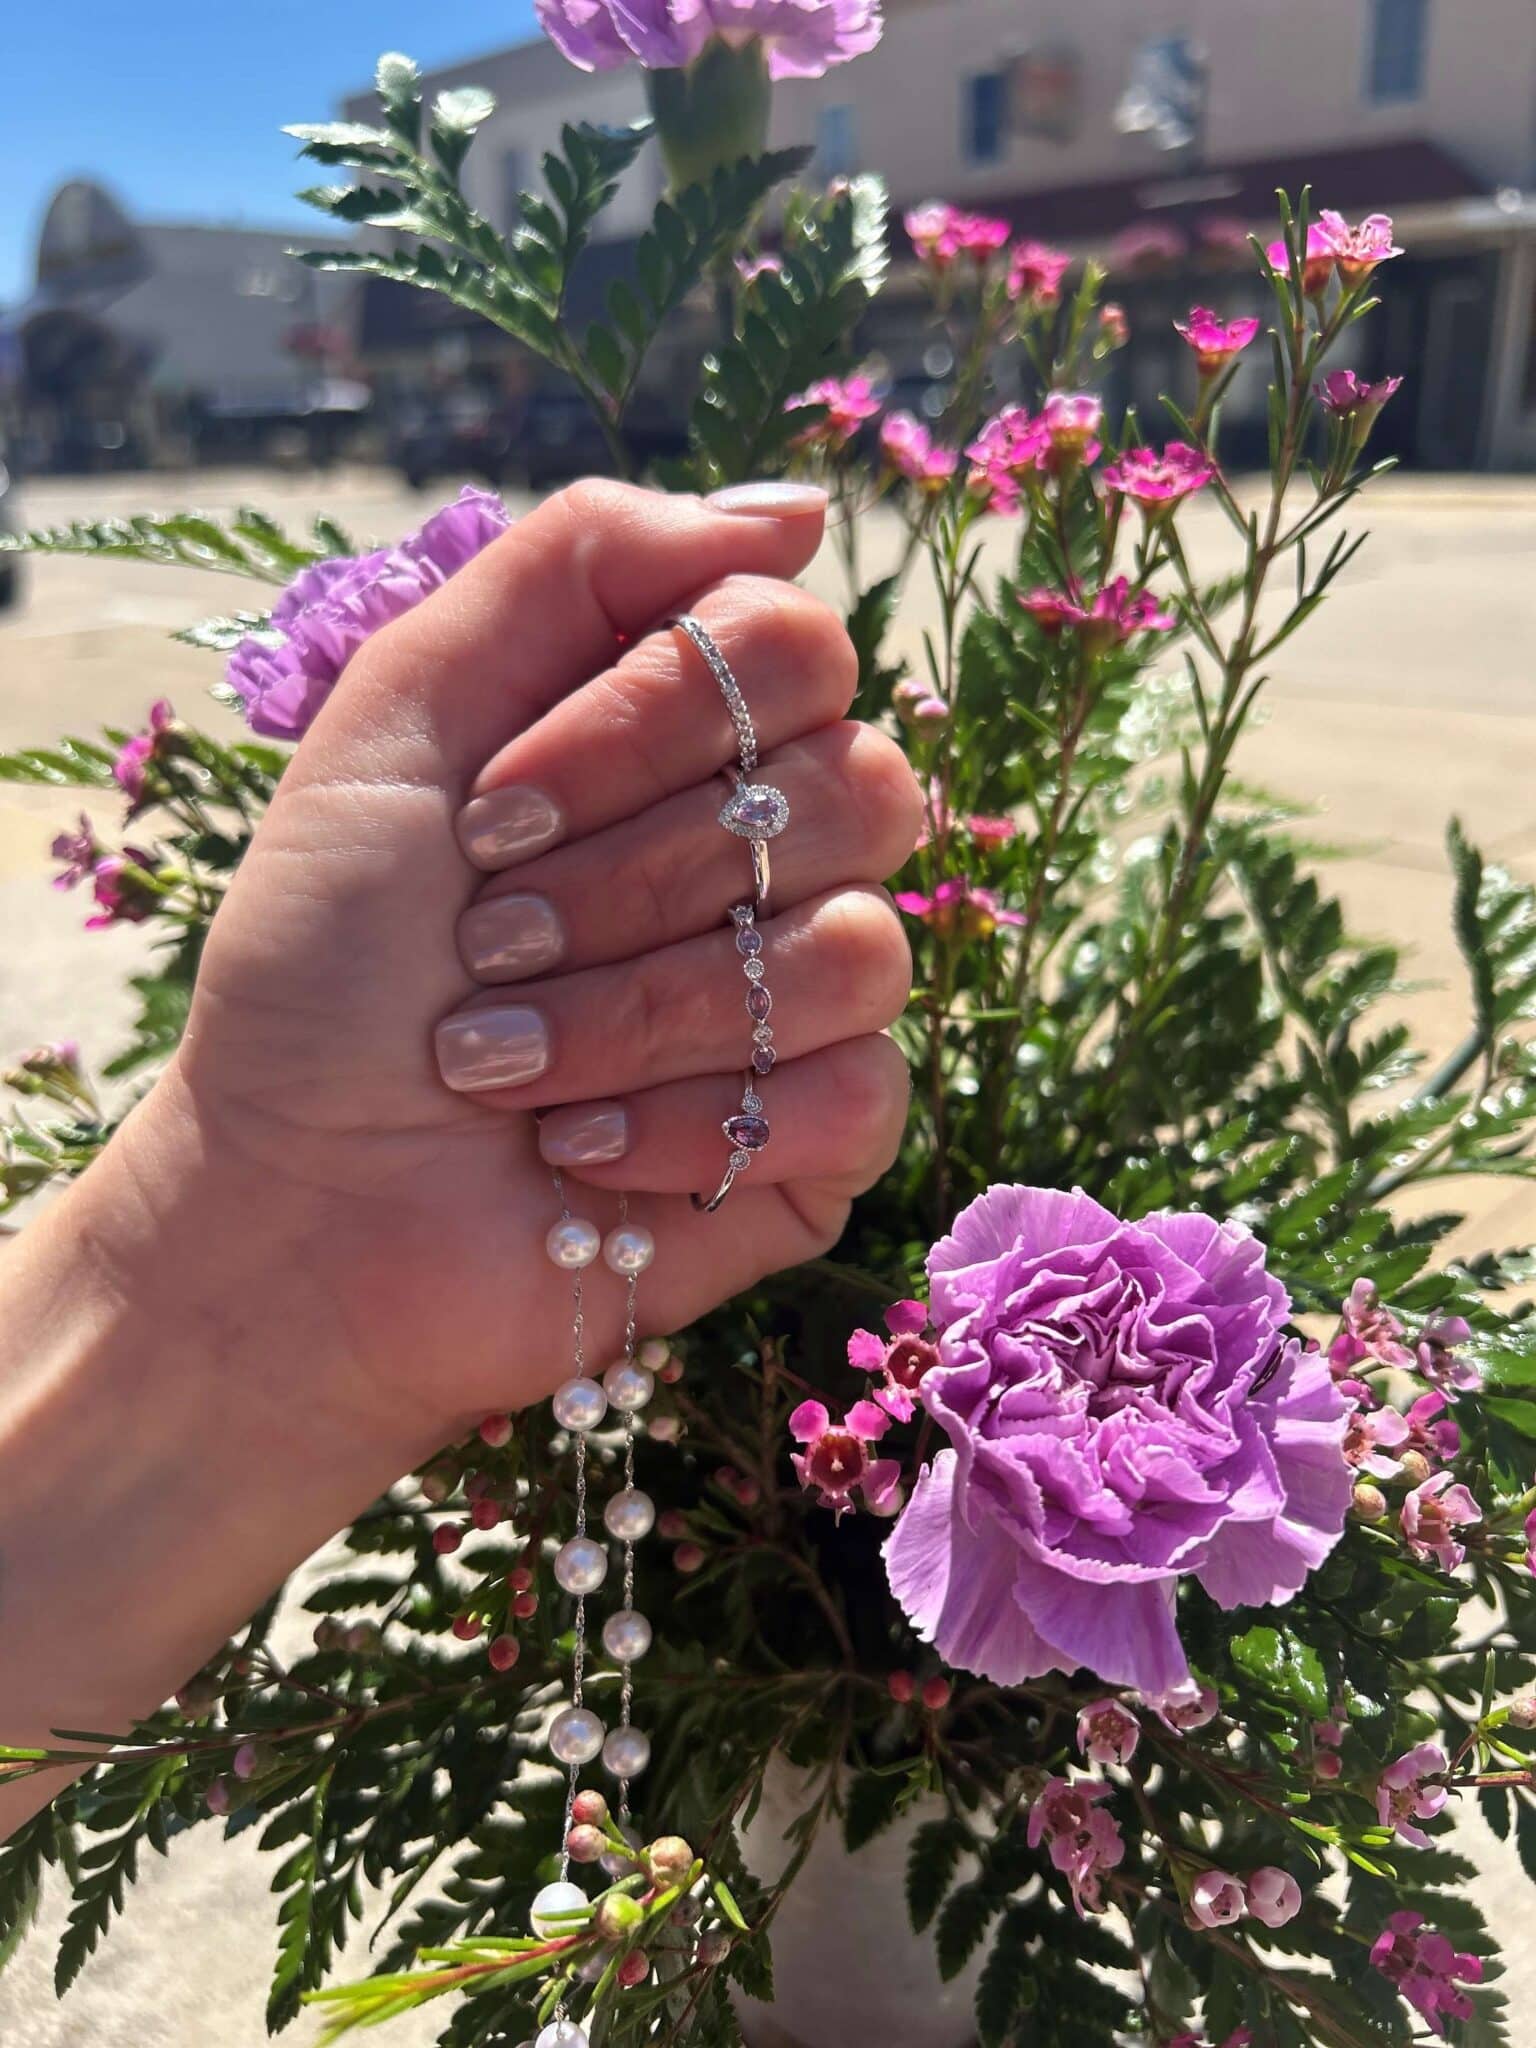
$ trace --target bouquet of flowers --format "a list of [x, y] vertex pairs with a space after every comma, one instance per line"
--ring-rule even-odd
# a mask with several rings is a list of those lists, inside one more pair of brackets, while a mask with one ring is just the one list
[[[2, 1753], [13, 1772], [92, 1767], [0, 1851], [0, 1928], [24, 1928], [49, 1865], [75, 1889], [59, 1976], [67, 1986], [121, 1907], [139, 1846], [197, 1822], [261, 1831], [280, 1903], [273, 2027], [316, 1999], [338, 2032], [444, 1997], [446, 2044], [754, 2040], [785, 1900], [831, 1861], [852, 1897], [900, 1843], [907, 1914], [986, 2045], [1507, 2043], [1495, 1941], [1466, 1895], [1455, 1823], [1475, 1804], [1536, 1880], [1536, 1367], [1527, 1252], [1436, 1258], [1457, 1214], [1407, 1215], [1401, 1189], [1531, 1168], [1536, 903], [1450, 826], [1456, 925], [1470, 983], [1467, 1038], [1431, 1060], [1392, 1016], [1398, 952], [1353, 940], [1297, 835], [1297, 811], [1235, 779], [1232, 761], [1277, 649], [1316, 612], [1362, 541], [1341, 519], [1371, 477], [1371, 426], [1393, 390], [1333, 364], [1397, 252], [1384, 218], [1352, 225], [1300, 195], [1250, 254], [1271, 295], [1270, 321], [1190, 311], [1187, 375], [1159, 425], [1109, 415], [1098, 384], [1127, 327], [1099, 269], [953, 206], [922, 207], [902, 227], [956, 366], [935, 418], [886, 411], [857, 335], [889, 262], [883, 193], [868, 177], [764, 204], [803, 160], [762, 149], [771, 79], [855, 57], [880, 31], [859, 0], [746, 4], [729, 39], [657, 7], [546, 1], [545, 26], [576, 64], [645, 63], [672, 185], [600, 324], [577, 336], [563, 307], [590, 230], [653, 130], [568, 129], [507, 239], [469, 207], [459, 175], [488, 96], [457, 91], [425, 109], [412, 65], [381, 61], [379, 125], [300, 128], [305, 155], [355, 176], [307, 195], [335, 219], [391, 230], [391, 247], [315, 258], [448, 295], [575, 380], [626, 468], [625, 414], [656, 332], [681, 309], [716, 321], [674, 483], [699, 488], [790, 470], [832, 492], [864, 714], [901, 735], [928, 794], [924, 842], [897, 887], [916, 942], [917, 986], [900, 1030], [916, 1101], [901, 1155], [835, 1251], [639, 1354], [657, 1389], [631, 1453], [662, 1539], [637, 1553], [634, 1608], [669, 1617], [633, 1675], [652, 1741], [632, 1820], [587, 1786], [570, 1808], [543, 1744], [570, 1650], [571, 1606], [549, 1563], [569, 1524], [576, 1432], [541, 1415], [495, 1415], [361, 1514], [304, 1592], [313, 1649], [285, 1662], [272, 1647], [275, 1599], [149, 1722], [98, 1743]], [[24, 547], [197, 563], [260, 585], [251, 609], [191, 626], [253, 736], [225, 746], [157, 703], [145, 728], [7, 757], [0, 773], [117, 803], [120, 838], [82, 816], [58, 838], [59, 885], [90, 889], [93, 924], [150, 923], [166, 940], [114, 1077], [151, 1073], [178, 1040], [203, 935], [296, 740], [366, 636], [454, 573], [507, 522], [498, 501], [471, 491], [400, 543], [363, 550], [327, 521], [295, 538], [261, 516], [146, 518], [28, 535]], [[15, 1068], [0, 1187], [11, 1205], [88, 1164], [112, 1126], [71, 1047], [48, 1046]], [[1270, 354], [1269, 474], [1256, 489], [1222, 468], [1222, 399], [1247, 350]], [[370, 1977], [327, 1983], [365, 1882], [390, 1888]], [[1198, 494], [1231, 523], [1239, 566], [1214, 576], [1197, 560], [1186, 509]], [[931, 579], [939, 623], [913, 673], [891, 649], [916, 579]], [[581, 1440], [598, 1499], [629, 1484], [612, 1416]], [[895, 566], [865, 582], [860, 558], [875, 506], [903, 535]]]

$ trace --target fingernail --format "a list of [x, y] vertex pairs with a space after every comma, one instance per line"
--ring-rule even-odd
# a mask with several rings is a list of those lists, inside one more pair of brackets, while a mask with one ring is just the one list
[[825, 510], [828, 500], [826, 490], [814, 485], [775, 479], [733, 485], [710, 494], [707, 501], [714, 509], [731, 514], [765, 517], [798, 517]]
[[511, 785], [474, 798], [462, 808], [455, 823], [458, 839], [466, 855], [482, 867], [494, 869], [513, 865], [556, 842], [563, 835], [564, 823], [559, 807], [541, 791]]
[[469, 908], [459, 922], [460, 952], [470, 972], [484, 979], [514, 981], [544, 970], [558, 960], [564, 948], [563, 928], [552, 904], [542, 896], [530, 893], [515, 893], [485, 899]]
[[442, 1020], [436, 1030], [436, 1050], [442, 1077], [450, 1089], [465, 1092], [515, 1085], [535, 1079], [549, 1064], [548, 1030], [539, 1011], [526, 1006], [490, 1006], [462, 1011]]
[[544, 1160], [551, 1165], [589, 1165], [616, 1160], [624, 1155], [629, 1145], [627, 1113], [620, 1103], [605, 1103], [555, 1111], [541, 1121], [539, 1128], [539, 1145]]

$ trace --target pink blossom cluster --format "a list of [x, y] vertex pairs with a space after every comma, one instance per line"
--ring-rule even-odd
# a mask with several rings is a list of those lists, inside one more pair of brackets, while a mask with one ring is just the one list
[[1275, 1866], [1262, 1866], [1244, 1880], [1216, 1867], [1205, 1871], [1192, 1884], [1189, 1895], [1189, 1916], [1199, 1927], [1216, 1928], [1231, 1925], [1246, 1914], [1275, 1929], [1289, 1923], [1301, 1909], [1302, 1897], [1299, 1885], [1289, 1873]]
[[862, 1491], [866, 1505], [878, 1510], [887, 1507], [897, 1494], [902, 1470], [897, 1460], [873, 1457], [873, 1447], [889, 1426], [890, 1415], [871, 1401], [857, 1401], [840, 1422], [834, 1422], [824, 1403], [809, 1398], [798, 1405], [789, 1418], [790, 1435], [803, 1447], [791, 1459], [802, 1489], [817, 1491], [819, 1504], [830, 1507], [838, 1520], [853, 1507], [852, 1493]]
[[1467, 1487], [1442, 1470], [1412, 1489], [1403, 1500], [1400, 1511], [1400, 1527], [1409, 1551], [1421, 1561], [1432, 1561], [1447, 1573], [1455, 1571], [1466, 1557], [1465, 1545], [1457, 1539], [1456, 1531], [1482, 1522], [1482, 1512]]
[[795, 445], [802, 447], [824, 447], [836, 452], [847, 446], [861, 425], [879, 412], [880, 404], [870, 380], [859, 374], [844, 378], [828, 378], [819, 380], [785, 401], [784, 411], [791, 413], [814, 406], [825, 407], [823, 416], [805, 428], [795, 439]]
[[1431, 1840], [1416, 1823], [1439, 1815], [1450, 1797], [1443, 1780], [1449, 1766], [1446, 1752], [1438, 1743], [1424, 1742], [1393, 1761], [1381, 1773], [1377, 1787], [1378, 1820], [1415, 1848], [1429, 1848]]
[[1122, 494], [1136, 502], [1148, 517], [1160, 516], [1183, 498], [1204, 487], [1216, 473], [1215, 462], [1201, 450], [1185, 442], [1169, 442], [1161, 452], [1147, 447], [1130, 447], [1102, 471], [1105, 487]]
[[[1379, 263], [1404, 253], [1393, 241], [1393, 223], [1388, 215], [1377, 213], [1366, 217], [1357, 227], [1351, 227], [1337, 211], [1326, 209], [1309, 225], [1302, 267], [1302, 285], [1305, 296], [1318, 298], [1325, 290], [1336, 269], [1345, 286], [1352, 287], [1370, 275]], [[1289, 272], [1289, 252], [1284, 238], [1270, 243], [1265, 254], [1276, 272]]]
[[1454, 1460], [1461, 1448], [1460, 1427], [1445, 1415], [1446, 1395], [1435, 1389], [1417, 1398], [1405, 1414], [1386, 1404], [1376, 1408], [1370, 1388], [1357, 1381], [1342, 1382], [1349, 1391], [1357, 1391], [1357, 1404], [1347, 1423], [1344, 1445], [1345, 1458], [1356, 1468], [1379, 1478], [1397, 1477], [1400, 1471], [1422, 1482], [1441, 1464]]
[[910, 1421], [921, 1401], [920, 1389], [923, 1376], [939, 1359], [938, 1347], [929, 1329], [927, 1306], [913, 1299], [896, 1302], [883, 1313], [888, 1339], [863, 1329], [856, 1330], [848, 1341], [847, 1354], [850, 1367], [879, 1377], [871, 1398], [897, 1422]]
[[1110, 1795], [1110, 1786], [1097, 1780], [1050, 1777], [1030, 1809], [1026, 1837], [1031, 1848], [1047, 1843], [1052, 1865], [1066, 1877], [1079, 1915], [1102, 1909], [1103, 1873], [1120, 1865], [1126, 1850], [1119, 1826], [1101, 1805]]
[[1473, 1334], [1464, 1319], [1454, 1315], [1434, 1318], [1424, 1324], [1411, 1346], [1403, 1324], [1381, 1301], [1375, 1285], [1364, 1277], [1354, 1282], [1342, 1306], [1340, 1327], [1329, 1348], [1329, 1362], [1337, 1379], [1351, 1379], [1359, 1369], [1385, 1367], [1414, 1372], [1433, 1387], [1457, 1393], [1478, 1391], [1483, 1377], [1475, 1363], [1459, 1353]]
[[1252, 317], [1239, 317], [1225, 322], [1210, 308], [1195, 306], [1183, 323], [1175, 322], [1175, 329], [1194, 352], [1198, 371], [1202, 379], [1209, 379], [1220, 373], [1237, 354], [1250, 345], [1259, 331], [1260, 321]]
[[162, 891], [148, 880], [159, 864], [145, 849], [126, 845], [117, 853], [108, 853], [97, 839], [90, 819], [82, 812], [76, 828], [57, 835], [51, 845], [51, 856], [62, 864], [53, 886], [70, 890], [89, 878], [97, 909], [85, 922], [87, 929], [101, 929], [115, 924], [143, 922], [153, 914]]
[[1447, 2020], [1469, 2019], [1473, 2014], [1472, 2000], [1458, 1986], [1482, 1982], [1482, 1960], [1471, 1954], [1457, 1951], [1446, 1935], [1425, 1927], [1422, 1913], [1407, 1909], [1391, 1915], [1371, 1950], [1371, 1963], [1442, 2037], [1448, 2037]]
[[1048, 636], [1057, 637], [1065, 628], [1075, 629], [1084, 648], [1093, 655], [1123, 644], [1139, 633], [1170, 631], [1177, 622], [1149, 591], [1132, 591], [1128, 579], [1122, 575], [1113, 580], [1089, 600], [1044, 588], [1018, 594], [1018, 601]]
[[913, 415], [904, 411], [896, 411], [887, 415], [880, 428], [880, 444], [883, 457], [893, 471], [915, 485], [921, 493], [932, 494], [942, 490], [958, 468], [959, 458], [956, 452], [935, 442], [929, 430]]
[[148, 729], [130, 737], [119, 750], [112, 768], [113, 778], [129, 798], [131, 807], [138, 808], [144, 797], [151, 764], [164, 755], [169, 736], [177, 729], [171, 703], [162, 697], [150, 708]]
[[941, 935], [971, 939], [990, 937], [1000, 927], [1021, 927], [1029, 921], [1024, 914], [1003, 905], [996, 892], [971, 882], [967, 877], [955, 877], [939, 882], [929, 894], [919, 891], [898, 891], [893, 899], [900, 910], [922, 922]]
[[1005, 286], [1007, 298], [1031, 311], [1047, 311], [1059, 304], [1062, 281], [1072, 259], [1065, 253], [1030, 238], [1011, 243], [1012, 228], [1005, 219], [965, 211], [946, 202], [933, 202], [905, 213], [903, 223], [918, 259], [936, 273], [945, 274], [961, 257], [968, 257], [981, 269], [1004, 248], [1009, 249]]

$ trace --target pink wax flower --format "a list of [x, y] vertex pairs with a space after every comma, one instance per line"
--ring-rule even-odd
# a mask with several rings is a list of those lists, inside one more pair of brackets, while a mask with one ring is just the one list
[[1105, 486], [1133, 499], [1149, 517], [1160, 513], [1188, 495], [1204, 487], [1216, 473], [1215, 463], [1199, 449], [1183, 442], [1169, 442], [1161, 452], [1145, 447], [1128, 448], [1102, 472]]
[[1455, 1422], [1442, 1414], [1448, 1404], [1444, 1393], [1436, 1390], [1421, 1396], [1412, 1403], [1406, 1414], [1407, 1447], [1420, 1453], [1432, 1466], [1452, 1461], [1461, 1450], [1461, 1430]]
[[750, 285], [762, 276], [782, 273], [783, 265], [779, 257], [769, 254], [752, 256], [739, 256], [734, 259], [734, 266], [744, 285]]
[[[927, 847], [935, 836], [944, 837], [957, 833], [966, 835], [982, 848], [1004, 844], [1016, 836], [1019, 828], [1013, 818], [976, 814], [957, 819], [951, 815], [937, 778], [932, 778], [928, 787], [925, 823], [918, 844], [919, 849]], [[926, 685], [915, 684], [919, 697], [926, 694]]]
[[113, 778], [128, 796], [133, 806], [137, 808], [144, 795], [148, 768], [161, 752], [163, 737], [175, 724], [171, 703], [162, 697], [150, 709], [148, 729], [131, 737], [118, 752], [112, 770]]
[[86, 930], [105, 928], [116, 924], [142, 922], [152, 915], [160, 899], [160, 892], [144, 878], [155, 871], [157, 864], [152, 856], [140, 849], [125, 845], [120, 855], [107, 855], [96, 862], [93, 872], [93, 894], [99, 909], [84, 921]]
[[1355, 1280], [1341, 1308], [1341, 1326], [1328, 1351], [1329, 1362], [1337, 1377], [1345, 1377], [1367, 1360], [1379, 1365], [1409, 1369], [1414, 1364], [1413, 1352], [1401, 1341], [1405, 1333], [1401, 1322], [1381, 1303], [1375, 1284], [1362, 1277]]
[[[1408, 1421], [1389, 1405], [1373, 1411], [1368, 1405], [1371, 1398], [1368, 1388], [1360, 1387], [1364, 1398], [1349, 1416], [1344, 1439], [1344, 1455], [1352, 1467], [1377, 1477], [1393, 1477], [1397, 1469], [1394, 1454], [1407, 1443], [1410, 1432]], [[1341, 1391], [1347, 1391], [1352, 1383], [1341, 1384]]]
[[91, 875], [102, 856], [102, 850], [88, 816], [82, 812], [76, 828], [58, 835], [52, 841], [50, 850], [53, 859], [61, 863], [60, 872], [53, 877], [53, 887], [63, 890], [72, 889]]
[[861, 425], [880, 411], [880, 404], [869, 379], [858, 374], [843, 379], [829, 378], [817, 381], [785, 402], [785, 411], [791, 413], [812, 406], [825, 407], [825, 414], [795, 437], [795, 445], [805, 447], [823, 446], [835, 451], [842, 449], [852, 440]]
[[1353, 370], [1337, 369], [1328, 373], [1313, 390], [1326, 411], [1350, 425], [1355, 446], [1363, 444], [1383, 407], [1401, 385], [1401, 376], [1389, 376], [1373, 383], [1360, 379]]
[[971, 465], [966, 488], [983, 499], [989, 510], [1007, 514], [1018, 510], [1022, 485], [1043, 467], [1051, 450], [1051, 438], [1042, 417], [1031, 417], [1022, 405], [1007, 405], [987, 423], [965, 451]]
[[1391, 1914], [1371, 1950], [1371, 1961], [1407, 2002], [1422, 2014], [1436, 2033], [1448, 2038], [1447, 2019], [1469, 2019], [1474, 2012], [1472, 2001], [1457, 1985], [1481, 1983], [1484, 1974], [1482, 1960], [1469, 1953], [1455, 1951], [1449, 1939], [1438, 1931], [1425, 1928], [1422, 1914], [1412, 1909]]
[[1319, 213], [1319, 228], [1335, 258], [1343, 281], [1351, 286], [1369, 275], [1379, 263], [1402, 254], [1403, 250], [1393, 243], [1393, 223], [1389, 216], [1378, 213], [1367, 216], [1358, 227], [1351, 227], [1337, 211], [1325, 209]]
[[924, 494], [933, 494], [943, 489], [958, 467], [959, 458], [955, 451], [939, 447], [933, 440], [927, 428], [910, 413], [897, 411], [887, 415], [880, 428], [880, 441], [882, 452], [890, 468], [911, 482]]
[[1036, 241], [1025, 240], [1014, 243], [1010, 250], [1006, 289], [1009, 300], [1025, 302], [1030, 309], [1047, 310], [1059, 304], [1061, 282], [1072, 260], [1068, 255]]
[[976, 842], [983, 845], [1001, 845], [1016, 836], [1019, 828], [1013, 818], [976, 814], [971, 814], [964, 822], [965, 829]]
[[797, 1406], [789, 1418], [789, 1433], [805, 1449], [791, 1456], [802, 1489], [817, 1489], [820, 1505], [831, 1507], [837, 1520], [853, 1506], [852, 1492], [861, 1489], [867, 1506], [878, 1507], [894, 1493], [902, 1477], [899, 1461], [871, 1457], [872, 1446], [885, 1433], [890, 1417], [868, 1400], [855, 1403], [841, 1423], [834, 1423], [824, 1404], [810, 1398]]
[[1097, 437], [1102, 424], [1103, 408], [1101, 400], [1095, 394], [1052, 391], [1045, 398], [1039, 419], [1049, 441], [1052, 470], [1070, 469], [1083, 462], [1093, 462], [1100, 452], [1101, 444]]
[[1099, 308], [1098, 323], [1100, 338], [1100, 353], [1117, 349], [1126, 345], [1130, 337], [1130, 324], [1124, 308], [1116, 302], [1106, 302]]
[[1105, 1698], [1084, 1707], [1077, 1717], [1076, 1736], [1079, 1749], [1088, 1762], [1125, 1765], [1136, 1750], [1140, 1736], [1140, 1724], [1136, 1716], [1116, 1699]]
[[1403, 1500], [1400, 1512], [1400, 1528], [1412, 1554], [1423, 1561], [1433, 1560], [1447, 1573], [1454, 1571], [1465, 1558], [1465, 1547], [1455, 1539], [1454, 1530], [1482, 1522], [1482, 1511], [1465, 1485], [1454, 1481], [1448, 1472], [1439, 1472], [1412, 1489]]
[[1110, 1796], [1110, 1787], [1098, 1780], [1049, 1778], [1031, 1808], [1025, 1836], [1031, 1849], [1046, 1841], [1053, 1866], [1067, 1878], [1078, 1914], [1100, 1910], [1102, 1873], [1117, 1866], [1124, 1858], [1123, 1836], [1112, 1816], [1102, 1810], [1102, 1802]]
[[1088, 652], [1096, 654], [1122, 644], [1140, 632], [1171, 630], [1177, 622], [1172, 614], [1162, 610], [1150, 591], [1132, 593], [1127, 577], [1114, 578], [1086, 606], [1063, 593], [1042, 588], [1018, 595], [1019, 601], [1045, 633], [1054, 637], [1069, 627], [1075, 629]]
[[1450, 1795], [1444, 1784], [1426, 1782], [1443, 1776], [1449, 1766], [1446, 1752], [1438, 1743], [1422, 1743], [1389, 1764], [1382, 1772], [1377, 1785], [1377, 1808], [1380, 1824], [1391, 1828], [1413, 1847], [1429, 1848], [1431, 1839], [1414, 1823], [1437, 1816], [1445, 1806]]
[[888, 1577], [898, 1603], [947, 1664], [1011, 1685], [1051, 1670], [1091, 1669], [1104, 1681], [1160, 1700], [1192, 1677], [1174, 1618], [1179, 1579], [1193, 1575], [1220, 1607], [1268, 1606], [1290, 1599], [1340, 1540], [1354, 1479], [1341, 1451], [1347, 1409], [1320, 1354], [1283, 1335], [1291, 1305], [1282, 1284], [1266, 1271], [1264, 1246], [1239, 1224], [1180, 1211], [1122, 1221], [1082, 1192], [997, 1185], [971, 1203], [929, 1253], [930, 1304], [942, 1358], [923, 1380], [924, 1409], [951, 1442], [923, 1472], [885, 1550]]
[[1267, 1926], [1275, 1928], [1288, 1924], [1301, 1911], [1302, 1895], [1296, 1880], [1287, 1872], [1273, 1866], [1263, 1866], [1253, 1872], [1246, 1882], [1246, 1903], [1248, 1912]]
[[1167, 223], [1149, 222], [1134, 225], [1120, 232], [1110, 245], [1108, 260], [1110, 270], [1156, 270], [1180, 262], [1188, 253], [1188, 241], [1179, 230]]
[[1466, 1321], [1457, 1315], [1434, 1319], [1420, 1329], [1413, 1356], [1414, 1369], [1434, 1387], [1454, 1393], [1477, 1392], [1483, 1384], [1482, 1373], [1474, 1361], [1461, 1355], [1458, 1348], [1471, 1340], [1472, 1332]]
[[[1304, 295], [1317, 298], [1326, 288], [1335, 269], [1336, 255], [1332, 240], [1325, 228], [1314, 222], [1308, 228], [1306, 251], [1302, 264], [1302, 284]], [[1265, 254], [1273, 270], [1283, 275], [1289, 275], [1289, 253], [1284, 238], [1270, 242]]]
[[1219, 1713], [1219, 1697], [1213, 1688], [1191, 1678], [1152, 1703], [1160, 1719], [1176, 1733], [1185, 1733], [1207, 1725]]
[[1004, 907], [996, 893], [961, 878], [952, 878], [938, 884], [930, 896], [916, 891], [898, 891], [893, 899], [899, 909], [925, 923], [942, 936], [958, 936], [970, 939], [990, 937], [998, 928], [1023, 926], [1028, 920], [1022, 913]]
[[1224, 322], [1210, 308], [1193, 307], [1184, 323], [1175, 322], [1175, 329], [1195, 353], [1198, 372], [1202, 379], [1214, 377], [1240, 352], [1251, 343], [1259, 331], [1260, 323], [1257, 318], [1240, 317]]
[[982, 265], [1009, 241], [1010, 229], [1006, 220], [969, 213], [943, 202], [932, 202], [904, 214], [903, 224], [919, 260], [939, 271], [947, 269], [959, 255], [968, 255]]
[[685, 69], [714, 36], [735, 42], [757, 37], [765, 43], [770, 78], [815, 77], [876, 47], [884, 27], [878, 0], [710, 0], [707, 6], [691, 0], [535, 0], [539, 24], [569, 62], [586, 71], [602, 71], [637, 62], [648, 70]]
[[1202, 1872], [1192, 1885], [1189, 1898], [1190, 1913], [1198, 1924], [1207, 1928], [1216, 1928], [1231, 1925], [1241, 1917], [1245, 1909], [1246, 1899], [1243, 1886], [1237, 1878], [1218, 1869]]
[[1200, 248], [1211, 255], [1220, 258], [1243, 259], [1250, 254], [1250, 237], [1247, 224], [1235, 216], [1212, 214], [1200, 218], [1195, 225], [1195, 235]]
[[909, 1300], [896, 1303], [884, 1313], [889, 1340], [863, 1329], [854, 1332], [847, 1345], [848, 1363], [857, 1370], [880, 1375], [881, 1385], [873, 1392], [873, 1400], [898, 1422], [910, 1421], [920, 1401], [920, 1387], [923, 1376], [938, 1360], [938, 1348], [928, 1333], [928, 1312], [923, 1303]]

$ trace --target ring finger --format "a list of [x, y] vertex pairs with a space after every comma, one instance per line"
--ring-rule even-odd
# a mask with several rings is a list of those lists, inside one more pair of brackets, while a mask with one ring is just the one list
[[[751, 1043], [741, 956], [728, 929], [649, 952], [629, 961], [521, 985], [516, 1003], [489, 993], [474, 998], [440, 1021], [435, 1039], [439, 1068], [446, 1085], [516, 1111], [585, 1101], [692, 1076], [742, 1071]], [[763, 925], [763, 954], [778, 1057], [791, 1059], [844, 1039], [884, 1029], [901, 1011], [910, 989], [910, 955], [898, 916], [883, 890], [855, 887], [811, 900]]]
[[[668, 800], [637, 819], [609, 828], [488, 882], [460, 919], [457, 938], [466, 969], [481, 983], [507, 983], [621, 960], [720, 926], [725, 905], [749, 893], [751, 872], [744, 845], [715, 822], [726, 788], [716, 779]], [[834, 726], [781, 749], [762, 766], [761, 779], [779, 788], [788, 800], [794, 828], [772, 848], [774, 900], [782, 906], [838, 884], [882, 881], [907, 858], [921, 821], [921, 797], [903, 752], [891, 739], [869, 728], [850, 723]]]

